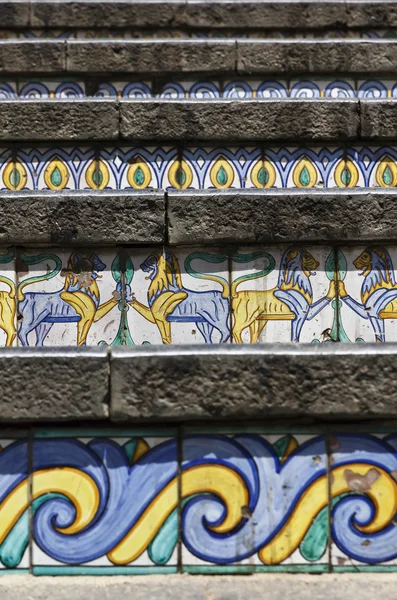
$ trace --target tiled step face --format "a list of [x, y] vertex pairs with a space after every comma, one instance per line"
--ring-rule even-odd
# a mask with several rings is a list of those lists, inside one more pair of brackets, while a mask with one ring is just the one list
[[289, 245], [280, 246], [250, 246], [235, 248], [200, 247], [108, 249], [4, 249], [0, 257], [1, 346], [77, 346], [163, 344], [189, 344], [303, 342], [307, 343], [397, 341], [397, 282], [396, 278], [397, 248], [392, 245], [371, 244], [349, 247]]
[[396, 571], [394, 531], [397, 462], [395, 454], [396, 434], [392, 429], [343, 429], [331, 426], [324, 430], [309, 428], [298, 430], [286, 427], [266, 431], [261, 425], [254, 427], [228, 426], [207, 428], [117, 428], [80, 430], [48, 429], [15, 433], [0, 431], [0, 509], [1, 531], [0, 574], [33, 572], [34, 575], [188, 573], [374, 571]]
[[374, 146], [359, 145], [346, 148], [341, 146], [323, 146], [299, 147], [295, 145], [275, 146], [236, 145], [230, 146], [188, 146], [184, 148], [175, 145], [163, 146], [111, 146], [98, 150], [88, 146], [74, 147], [66, 146], [59, 147], [22, 147], [13, 152], [11, 147], [0, 148], [0, 189], [5, 191], [42, 190], [62, 191], [75, 190], [122, 190], [126, 191], [168, 189], [199, 190], [250, 189], [373, 188], [394, 188], [397, 184], [397, 149], [394, 145]]
[[332, 99], [355, 98], [369, 99], [397, 97], [397, 83], [396, 79], [335, 78], [326, 77], [316, 78], [308, 77], [285, 79], [238, 78], [230, 79], [187, 79], [179, 80], [173, 79], [163, 84], [151, 79], [139, 80], [112, 80], [92, 83], [83, 79], [45, 79], [39, 80], [19, 79], [15, 80], [7, 79], [0, 82], [0, 100], [20, 98], [25, 99], [54, 98], [71, 99], [86, 97], [143, 99], [148, 98], [177, 99], [199, 99], [208, 100], [220, 98], [241, 99], [293, 98], [297, 99], [324, 98]]

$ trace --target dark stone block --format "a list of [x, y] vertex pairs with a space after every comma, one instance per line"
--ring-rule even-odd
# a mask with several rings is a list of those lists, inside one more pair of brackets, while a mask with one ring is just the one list
[[56, 72], [59, 73], [64, 73], [66, 66], [66, 46], [64, 41], [46, 40], [13, 40], [9, 41], [0, 41], [0, 73], [25, 73], [28, 77], [35, 73], [43, 74]]

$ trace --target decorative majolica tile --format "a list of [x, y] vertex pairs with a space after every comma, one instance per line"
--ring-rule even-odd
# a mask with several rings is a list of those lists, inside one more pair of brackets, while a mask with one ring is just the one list
[[15, 99], [16, 99], [18, 95], [17, 92], [17, 84], [15, 81], [11, 81], [7, 80], [8, 81], [0, 81], [0, 100]]
[[17, 344], [17, 323], [16, 319], [17, 313], [17, 288], [16, 265], [16, 252], [14, 248], [2, 248], [0, 251], [0, 347], [9, 346], [13, 346]]
[[27, 435], [22, 432], [11, 433], [0, 431], [0, 575], [15, 573], [28, 573], [30, 565], [29, 556], [29, 535], [30, 531], [29, 520], [29, 487], [28, 474], [29, 468]]
[[149, 81], [137, 81], [133, 82], [119, 81], [112, 81], [110, 82], [103, 82], [99, 84], [97, 90], [94, 94], [95, 97], [102, 98], [113, 97], [139, 99], [152, 97], [151, 82]]
[[396, 433], [380, 434], [343, 433], [332, 436], [330, 443], [331, 487], [331, 532], [332, 538], [331, 555], [333, 571], [345, 572], [397, 570], [396, 531], [396, 512], [395, 499], [397, 495], [397, 437]]
[[8, 190], [12, 191], [18, 189], [22, 189], [18, 186], [19, 182], [19, 175], [15, 167], [13, 159], [12, 150], [9, 148], [0, 148], [0, 190]]
[[228, 261], [228, 253], [214, 249], [168, 249], [156, 248], [131, 251], [126, 271], [126, 299], [129, 309], [127, 314], [130, 343], [137, 344], [149, 343], [153, 344], [216, 343], [225, 343], [230, 341], [230, 315]]
[[89, 148], [42, 148], [38, 148], [18, 150], [15, 171], [18, 178], [16, 189], [41, 190], [51, 190], [55, 191], [85, 189], [100, 189], [100, 176], [94, 150]]
[[85, 84], [83, 81], [65, 80], [52, 81], [34, 80], [35, 81], [29, 80], [23, 81], [23, 80], [18, 83], [18, 92], [20, 97], [24, 99], [53, 98], [65, 99], [82, 98], [85, 96]]
[[202, 148], [186, 148], [183, 153], [183, 158], [181, 167], [183, 182], [182, 189], [237, 189], [257, 187], [264, 187], [264, 176], [262, 154], [261, 148], [248, 146], [244, 148], [239, 147], [233, 148], [206, 147]]
[[60, 431], [36, 433], [33, 444], [32, 503], [33, 537], [33, 571], [34, 575], [101, 574], [128, 574], [173, 573], [177, 568], [178, 520], [178, 474], [176, 430], [83, 431], [65, 432]]
[[123, 322], [124, 314], [122, 296], [122, 265], [121, 254], [117, 249], [95, 250], [62, 250], [48, 248], [20, 251], [18, 259], [18, 318], [19, 322], [18, 343], [23, 346], [72, 346], [89, 345], [93, 346], [102, 344], [117, 345], [123, 343]]
[[187, 81], [183, 82], [175, 81], [165, 83], [156, 95], [156, 97], [164, 99], [202, 99], [207, 100], [221, 98], [221, 89], [219, 81]]
[[293, 98], [305, 99], [320, 98], [353, 98], [356, 96], [355, 87], [355, 82], [352, 80], [333, 80], [316, 78], [311, 80], [292, 80], [290, 83], [290, 97]]
[[180, 168], [180, 162], [177, 147], [119, 147], [101, 150], [99, 166], [102, 176], [102, 187], [106, 189], [138, 190], [147, 189], [166, 189], [179, 186]]
[[309, 148], [295, 147], [286, 147], [278, 148], [270, 147], [265, 149], [266, 168], [268, 172], [267, 179], [268, 187], [284, 188], [345, 187], [344, 178], [345, 161], [343, 148], [328, 147], [328, 148], [314, 146]]
[[351, 147], [347, 151], [347, 156], [349, 163], [349, 169], [351, 173], [350, 183], [350, 187], [388, 187], [392, 188], [397, 186], [397, 148], [389, 146], [376, 147], [366, 146]]
[[282, 247], [245, 247], [237, 249], [232, 253], [232, 272], [231, 295], [233, 341], [237, 343], [262, 343], [295, 342], [316, 343], [337, 341], [336, 317], [337, 309], [335, 296], [336, 290], [334, 252], [331, 248], [321, 247], [307, 247], [296, 244]]
[[396, 277], [397, 257], [397, 247], [378, 244], [370, 244], [359, 246], [338, 248], [338, 264], [337, 283], [339, 297], [338, 326], [340, 341], [345, 342], [374, 342], [397, 341], [397, 282]]
[[275, 435], [265, 435], [252, 429], [241, 434], [236, 429], [234, 434], [213, 435], [209, 432], [186, 433], [183, 439], [183, 459], [181, 473], [182, 568], [184, 572], [199, 573], [226, 573], [231, 572], [292, 571], [323, 572], [328, 570], [328, 543], [327, 534], [328, 512], [327, 467], [325, 443], [323, 436], [286, 433]]
[[236, 99], [266, 98], [271, 99], [284, 98], [288, 97], [288, 85], [287, 81], [275, 80], [260, 80], [251, 79], [247, 80], [233, 80], [225, 82], [223, 89], [223, 98]]
[[359, 98], [364, 99], [378, 99], [392, 97], [396, 97], [397, 83], [396, 79], [392, 80], [373, 80], [369, 79], [367, 80], [359, 80], [357, 83], [357, 94]]

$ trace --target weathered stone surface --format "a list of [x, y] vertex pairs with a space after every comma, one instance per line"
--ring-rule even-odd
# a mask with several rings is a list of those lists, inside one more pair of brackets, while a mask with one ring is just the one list
[[193, 27], [212, 27], [217, 28], [221, 27], [240, 28], [290, 28], [295, 29], [308, 27], [313, 28], [330, 27], [335, 28], [344, 27], [346, 21], [344, 0], [337, 0], [317, 2], [275, 1], [258, 1], [234, 0], [215, 2], [203, 1], [187, 2], [188, 24]]
[[104, 419], [108, 414], [108, 367], [107, 350], [102, 348], [22, 348], [3, 348], [0, 354], [0, 422], [55, 421]]
[[79, 600], [120, 600], [125, 597], [141, 600], [145, 600], [149, 597], [158, 600], [173, 600], [178, 597], [187, 600], [236, 600], [247, 597], [257, 600], [272, 600], [277, 597], [286, 600], [306, 600], [310, 597], [320, 600], [371, 600], [378, 596], [385, 600], [395, 600], [395, 589], [397, 582], [397, 574], [391, 570], [385, 573], [339, 573], [315, 575], [311, 574], [268, 573], [244, 575], [172, 575], [111, 576], [97, 577], [88, 576], [70, 577], [66, 576], [58, 577], [23, 575], [14, 574], [1, 576], [2, 600], [54, 600], [69, 600], [73, 597]]
[[45, 74], [54, 72], [63, 73], [66, 67], [66, 47], [65, 42], [52, 40], [11, 40], [9, 41], [0, 41], [0, 73], [25, 73], [30, 76], [35, 73]]
[[397, 381], [394, 374], [397, 355], [397, 344], [367, 344], [348, 345], [335, 343], [319, 345], [229, 345], [205, 347], [198, 346], [113, 348], [111, 359], [111, 419], [115, 421], [161, 420], [231, 419], [279, 417], [306, 417], [355, 419], [397, 417]]
[[341, 242], [394, 239], [397, 228], [397, 190], [374, 189], [366, 191], [341, 189], [281, 190], [249, 190], [244, 191], [206, 192], [168, 191], [168, 239], [171, 244], [194, 243], [251, 243], [337, 241]]
[[138, 103], [133, 100], [120, 100], [120, 134], [124, 139], [166, 140], [170, 139], [191, 140], [238, 140], [247, 141], [320, 139], [337, 140], [356, 139], [359, 128], [358, 100], [324, 100], [320, 99], [306, 100], [287, 99], [269, 100], [187, 100], [183, 102], [170, 100], [146, 100]]
[[79, 100], [60, 100], [56, 99], [24, 100], [3, 100], [0, 104], [0, 140], [14, 141], [18, 140], [29, 141], [60, 140], [64, 141], [105, 139], [110, 140], [118, 138], [119, 122], [119, 109], [117, 100], [110, 100], [86, 98]]
[[279, 73], [292, 74], [315, 73], [332, 74], [353, 72], [372, 73], [394, 73], [397, 65], [397, 41], [381, 40], [352, 40], [348, 39], [330, 40], [272, 40], [258, 41], [237, 41], [237, 68], [240, 73]]
[[397, 5], [393, 0], [379, 1], [351, 1], [347, 0], [346, 5], [346, 25], [349, 27], [376, 28], [397, 27]]
[[4, 0], [0, 0], [0, 16], [1, 27], [5, 29], [12, 27], [27, 27], [30, 22], [30, 3], [26, 1]]
[[89, 29], [96, 28], [140, 27], [171, 28], [186, 24], [186, 2], [179, 0], [154, 1], [138, 0], [130, 1], [126, 0], [106, 1], [101, 0], [89, 1], [62, 1], [50, 0], [45, 2], [39, 1], [32, 3], [32, 9], [31, 26], [36, 27], [52, 27], [56, 28], [65, 27], [85, 28]]
[[165, 242], [165, 201], [163, 192], [100, 192], [96, 191], [86, 192], [47, 192], [19, 192], [0, 193], [0, 244], [47, 244], [68, 245], [72, 244], [101, 245], [144, 243], [157, 243], [161, 244]]
[[226, 73], [234, 71], [236, 60], [236, 42], [232, 40], [211, 41], [203, 40], [174, 40], [126, 41], [68, 41], [67, 69], [71, 72], [107, 73], [112, 72], [159, 74], [196, 72]]
[[397, 103], [395, 99], [393, 100], [360, 100], [361, 116], [361, 137], [363, 138], [389, 139], [395, 140], [397, 136]]

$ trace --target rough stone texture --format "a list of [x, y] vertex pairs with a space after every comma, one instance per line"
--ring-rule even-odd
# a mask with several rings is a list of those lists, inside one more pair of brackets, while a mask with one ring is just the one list
[[0, 140], [18, 141], [29, 141], [60, 140], [64, 141], [105, 139], [110, 140], [118, 138], [119, 122], [119, 109], [117, 100], [110, 100], [86, 98], [81, 100], [60, 100], [56, 99], [24, 100], [3, 100], [0, 104]]
[[56, 72], [63, 73], [66, 67], [66, 47], [65, 42], [52, 40], [12, 40], [10, 41], [0, 41], [0, 73], [24, 73], [30, 76], [35, 73], [43, 74]]
[[397, 27], [397, 6], [394, 0], [381, 1], [351, 1], [347, 0], [346, 5], [346, 23], [348, 27], [352, 27], [373, 28], [378, 27], [380, 28]]
[[194, 243], [252, 243], [337, 241], [341, 242], [389, 240], [395, 238], [397, 227], [397, 191], [380, 189], [367, 191], [353, 190], [316, 189], [306, 190], [253, 190], [232, 191], [212, 193], [208, 191], [196, 192], [168, 191], [168, 239], [171, 244]]
[[397, 104], [395, 100], [383, 100], [380, 102], [376, 100], [360, 100], [361, 116], [361, 138], [375, 138], [381, 140], [391, 139], [395, 140], [397, 136]]
[[1, 28], [18, 27], [27, 27], [30, 23], [30, 2], [20, 1], [1, 0], [0, 2]]
[[235, 70], [236, 58], [236, 42], [232, 40], [211, 41], [203, 40], [184, 40], [118, 41], [109, 40], [105, 41], [70, 41], [67, 45], [67, 71], [72, 72], [88, 72], [97, 74], [113, 72], [140, 73], [155, 74], [196, 72], [209, 73], [220, 73], [224, 74]]
[[120, 100], [120, 134], [124, 139], [165, 140], [171, 139], [190, 140], [236, 140], [249, 141], [280, 140], [345, 140], [357, 138], [359, 127], [358, 100], [305, 100], [284, 99], [259, 101], [255, 100], [187, 100], [183, 102], [168, 100], [148, 100], [137, 102], [133, 100]]
[[251, 73], [272, 74], [276, 72], [290, 75], [312, 73], [335, 74], [352, 72], [373, 73], [394, 73], [397, 65], [397, 42], [386, 40], [352, 40], [348, 39], [332, 40], [318, 40], [314, 41], [306, 40], [272, 40], [258, 41], [237, 41], [237, 68], [240, 73]]
[[234, 0], [220, 2], [196, 1], [187, 3], [188, 25], [193, 27], [268, 28], [304, 28], [329, 27], [337, 29], [345, 25], [345, 13], [344, 0], [314, 2], [290, 2], [268, 1], [262, 2]]
[[31, 26], [36, 27], [94, 28], [141, 27], [172, 28], [177, 27], [186, 23], [186, 4], [183, 0], [175, 1], [170, 0], [164, 1], [159, 1], [136, 0], [132, 2], [124, 0], [108, 1], [70, 1], [62, 2], [52, 0], [44, 2], [33, 2], [32, 9]]
[[397, 417], [397, 381], [395, 377], [395, 365], [397, 357], [397, 344], [382, 345], [370, 344], [347, 345], [335, 343], [319, 345], [228, 345], [209, 347], [192, 346], [136, 348], [113, 348], [111, 358], [111, 403], [110, 416], [112, 421], [167, 420], [182, 421], [204, 419], [264, 419], [270, 417], [296, 417], [360, 419]]
[[161, 244], [165, 242], [165, 201], [163, 192], [132, 192], [127, 193], [113, 192], [96, 192], [65, 192], [61, 194], [54, 192], [19, 192], [0, 193], [0, 244], [51, 244], [68, 245], [72, 244], [97, 245], [106, 245], [144, 243], [157, 243]]
[[311, 597], [320, 600], [372, 600], [377, 597], [387, 600], [395, 600], [395, 590], [397, 582], [397, 574], [390, 571], [386, 573], [322, 574], [321, 576], [306, 574], [266, 573], [248, 576], [235, 575], [231, 576], [169, 575], [162, 575], [102, 577], [34, 577], [30, 575], [4, 575], [1, 580], [2, 600], [70, 600], [71, 597], [77, 600], [121, 600], [127, 597], [136, 600], [146, 600], [151, 597], [160, 600], [173, 600], [178, 597], [187, 600], [239, 600], [244, 597], [253, 600], [273, 600], [278, 597], [287, 600], [306, 600]]
[[108, 414], [108, 367], [107, 350], [102, 348], [38, 348], [3, 348], [0, 354], [0, 422], [59, 421], [84, 419], [89, 420], [106, 418]]

